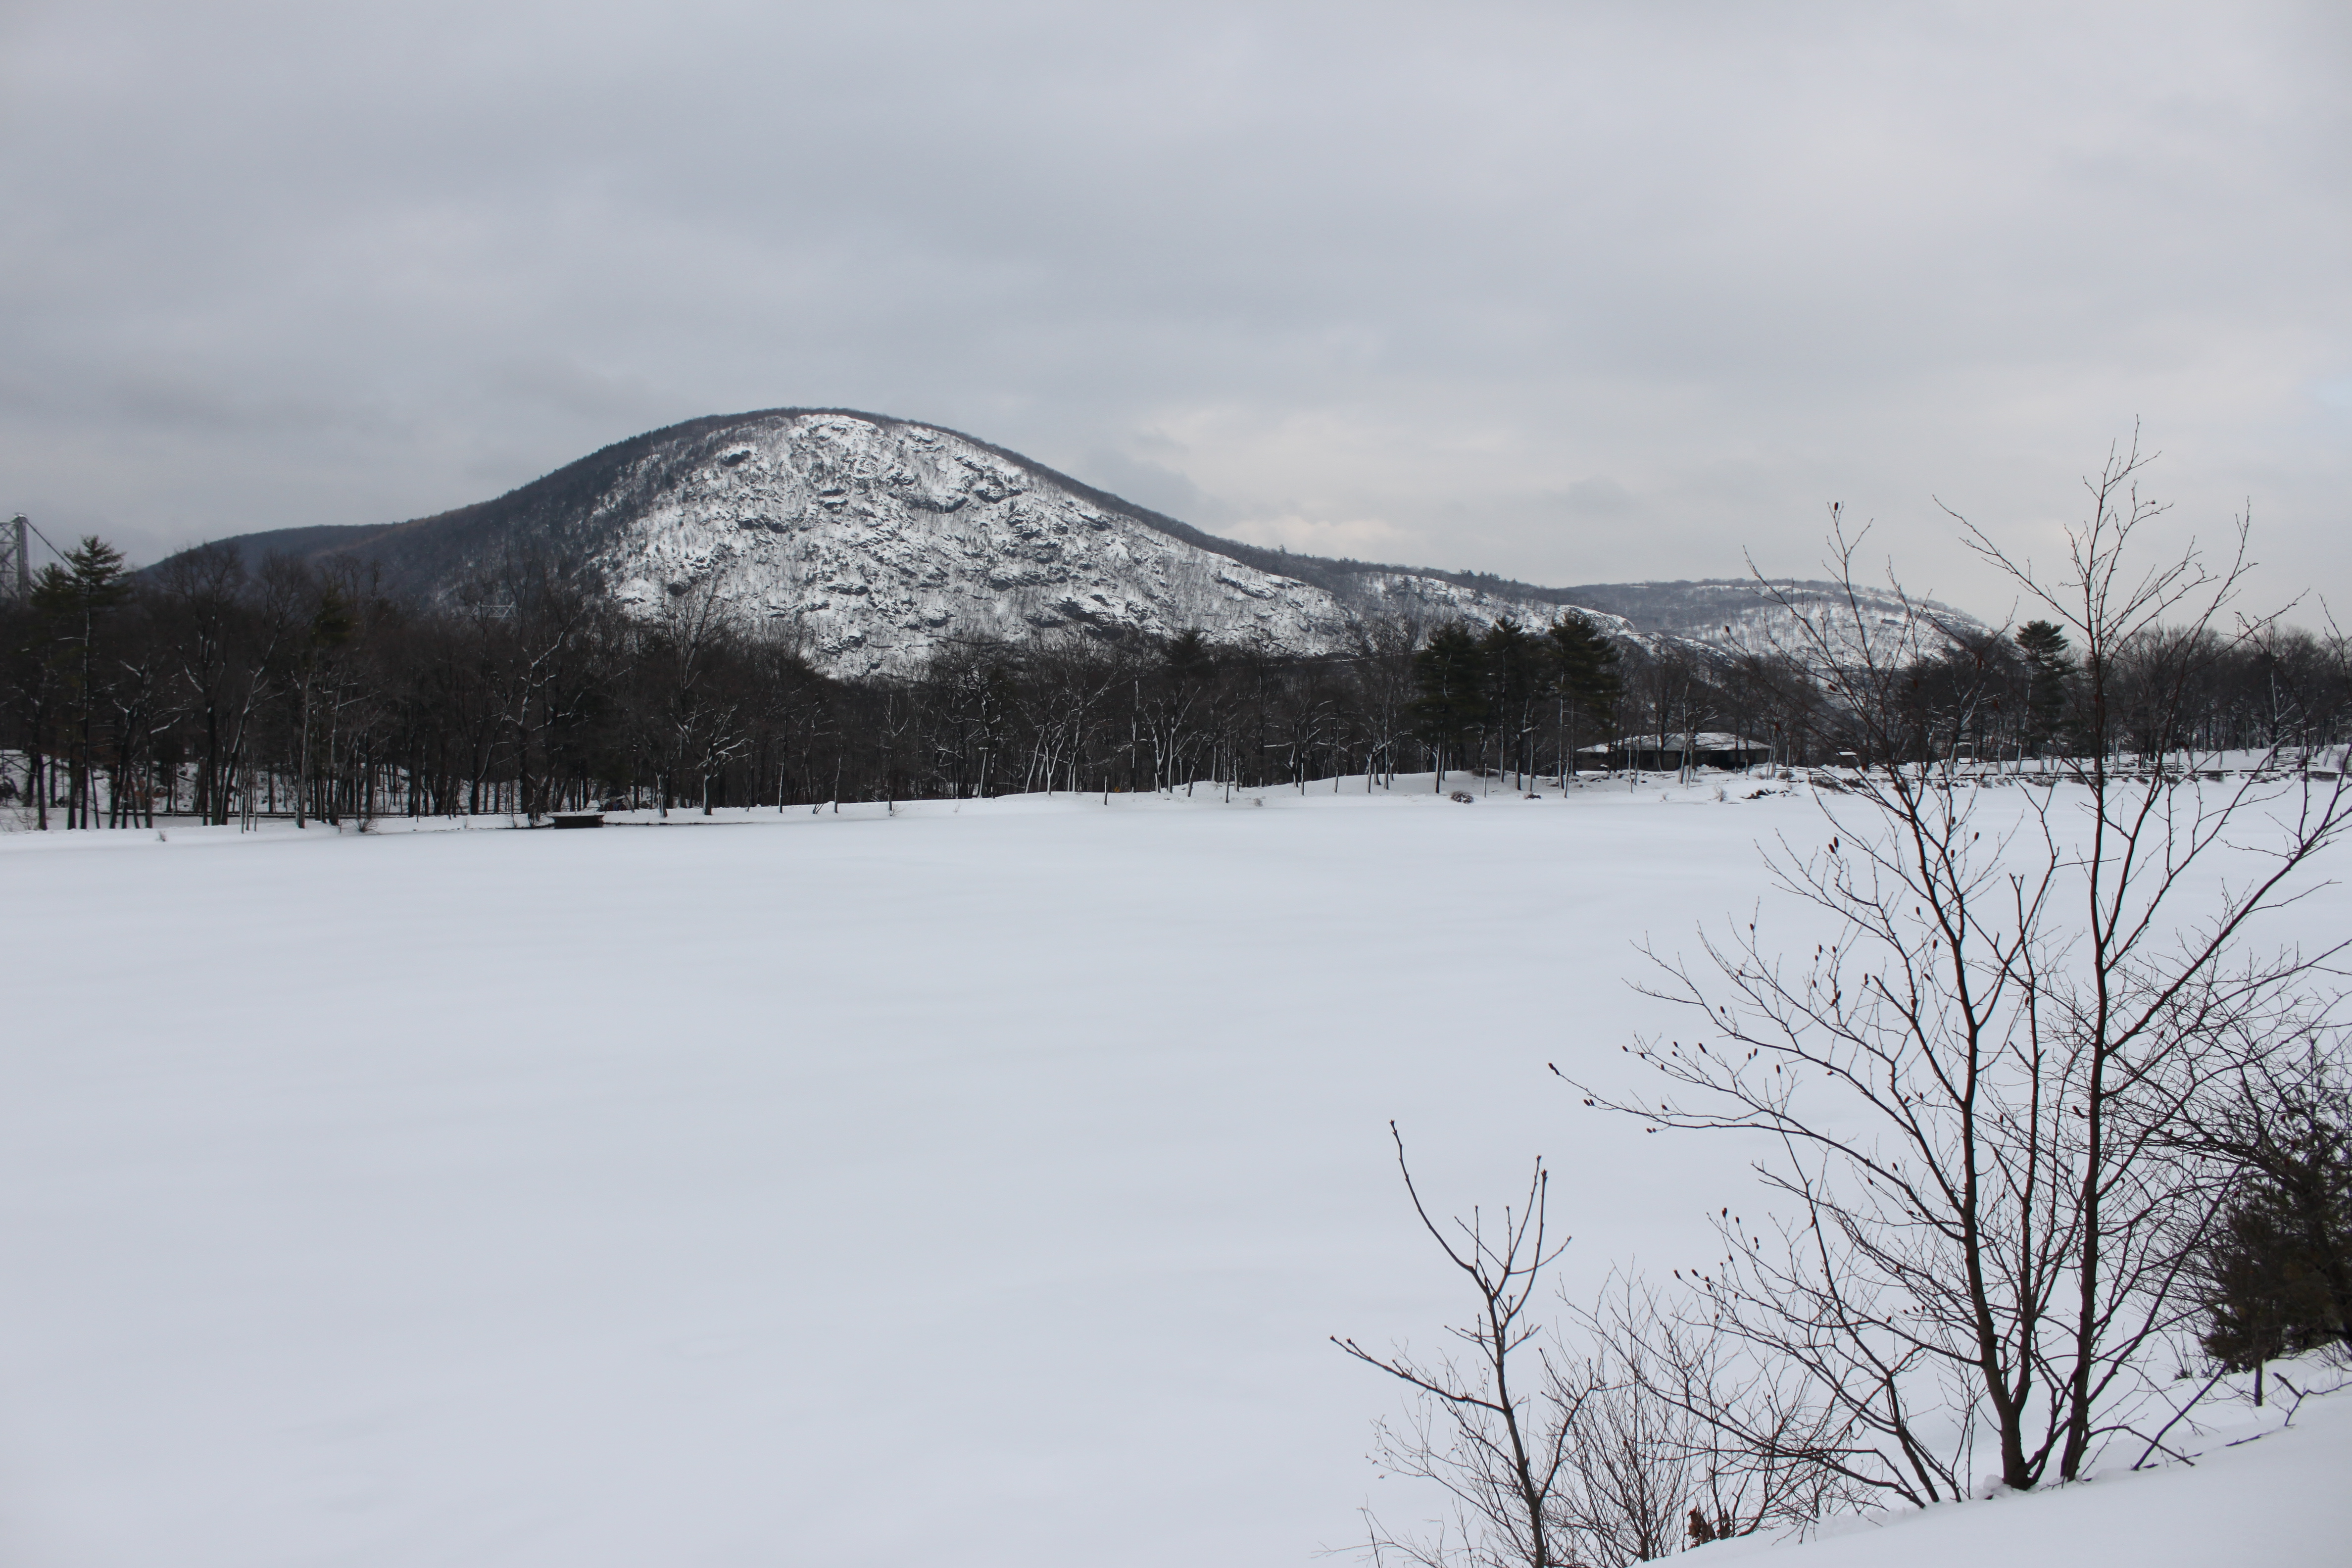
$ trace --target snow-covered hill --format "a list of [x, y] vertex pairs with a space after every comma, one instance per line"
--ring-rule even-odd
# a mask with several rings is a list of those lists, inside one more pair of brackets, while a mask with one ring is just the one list
[[2315, 1357], [2292, 1368], [2292, 1382], [2315, 1395], [2300, 1403], [2273, 1382], [2273, 1400], [2261, 1409], [2222, 1401], [2206, 1408], [2203, 1426], [2186, 1423], [2168, 1435], [2169, 1446], [2186, 1460], [2131, 1468], [2145, 1446], [2119, 1435], [2114, 1458], [2074, 1485], [1831, 1521], [1822, 1539], [1798, 1543], [1755, 1538], [1707, 1545], [1690, 1560], [1696, 1568], [2075, 1568], [2115, 1563], [2119, 1568], [2315, 1568], [2346, 1560], [2352, 1507], [2340, 1480], [2352, 1456], [2352, 1392], [2341, 1365]]
[[1554, 607], [1477, 592], [1435, 577], [1366, 573], [1349, 595], [1258, 568], [1171, 533], [1103, 496], [1088, 497], [1036, 467], [943, 430], [848, 414], [786, 414], [755, 416], [692, 437], [641, 463], [604, 500], [618, 525], [593, 558], [625, 604], [648, 610], [666, 597], [713, 587], [750, 616], [797, 627], [822, 665], [846, 674], [909, 666], [948, 638], [1009, 637], [1059, 631], [1166, 635], [1198, 626], [1216, 640], [1247, 642], [1290, 653], [1342, 647], [1365, 616], [1457, 615], [1483, 624], [1507, 614], [1549, 619]]
[[1214, 640], [1299, 654], [1345, 649], [1366, 624], [1385, 618], [1549, 621], [1562, 606], [1538, 591], [1488, 590], [1446, 574], [1290, 557], [1215, 539], [1002, 449], [936, 426], [848, 411], [782, 410], [694, 421], [616, 445], [489, 503], [383, 530], [300, 530], [234, 541], [251, 552], [285, 546], [308, 554], [344, 553], [380, 563], [395, 583], [445, 599], [532, 552], [592, 567], [625, 606], [650, 616], [667, 600], [717, 593], [740, 616], [794, 636], [820, 667], [848, 676], [917, 667], [945, 641], [1050, 634], [1166, 637], [1196, 626]]
[[[1560, 591], [1590, 612], [1607, 612], [1623, 618], [1637, 634], [1687, 639], [1742, 652], [1786, 651], [1810, 657], [1822, 644], [1850, 651], [1862, 637], [1935, 640], [1937, 630], [1980, 635], [1991, 629], [1968, 613], [1933, 599], [1906, 600], [1893, 591], [1870, 587], [1853, 588], [1825, 580], [1741, 578], [1592, 584]], [[1801, 622], [1809, 623], [1825, 635], [1819, 642]]]
[[[1217, 538], [1007, 450], [942, 427], [857, 411], [787, 409], [694, 420], [615, 444], [491, 501], [388, 527], [289, 529], [223, 541], [254, 561], [269, 552], [371, 563], [392, 585], [446, 602], [531, 561], [589, 568], [635, 614], [656, 615], [665, 601], [717, 594], [736, 615], [792, 637], [820, 667], [845, 677], [915, 668], [945, 642], [1042, 635], [1164, 637], [1196, 627], [1214, 640], [1296, 654], [1343, 651], [1379, 624], [1461, 618], [1483, 627], [1507, 615], [1536, 626], [1575, 608], [1623, 637], [1682, 639], [1744, 651], [1803, 647], [1793, 616], [1832, 612], [1832, 584], [1725, 579], [1543, 587], [1490, 575], [1291, 554]], [[1857, 605], [1834, 605], [1838, 647], [1902, 618], [1895, 595], [1864, 590]], [[1932, 622], [1963, 631], [1984, 629], [1963, 611], [1927, 602]]]

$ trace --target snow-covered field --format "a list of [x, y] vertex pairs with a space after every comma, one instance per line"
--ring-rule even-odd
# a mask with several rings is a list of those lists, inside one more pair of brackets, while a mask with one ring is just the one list
[[[1749, 1191], [1737, 1144], [1659, 1135], [1583, 1109], [1544, 1063], [1606, 1071], [1650, 1011], [1625, 985], [1644, 932], [1665, 945], [1759, 899], [1796, 947], [1817, 929], [1769, 902], [1754, 841], [1826, 836], [1813, 804], [1739, 782], [1532, 800], [1278, 792], [1244, 800], [1070, 797], [732, 816], [597, 832], [191, 830], [0, 838], [0, 945], [10, 981], [0, 1056], [0, 1563], [14, 1568], [572, 1568], [648, 1564], [1303, 1564], [1357, 1538], [1359, 1506], [1416, 1516], [1360, 1457], [1393, 1392], [1326, 1338], [1429, 1344], [1465, 1305], [1402, 1201], [1386, 1123], [1399, 1120], [1432, 1201], [1454, 1209], [1515, 1197], [1538, 1152], [1553, 1163], [1572, 1291], [1635, 1258], [1657, 1270], [1711, 1253], [1702, 1215]], [[2000, 1521], [2074, 1512], [2056, 1561], [2336, 1563], [2346, 1536], [2350, 1396], [2215, 1466], [1958, 1509], [1800, 1549], [1810, 1564], [2035, 1560]], [[2216, 1485], [2301, 1522], [2260, 1555], [2165, 1555], [2220, 1542]], [[2178, 1515], [2147, 1552], [2109, 1552], [2116, 1530]], [[2330, 889], [2297, 918], [2352, 927], [2352, 896]]]

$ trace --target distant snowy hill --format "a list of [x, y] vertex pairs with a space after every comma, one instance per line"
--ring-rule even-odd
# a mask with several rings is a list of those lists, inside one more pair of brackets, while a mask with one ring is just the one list
[[1751, 583], [1732, 581], [1545, 588], [1493, 576], [1296, 555], [1216, 538], [986, 443], [940, 427], [856, 411], [789, 409], [699, 419], [620, 442], [494, 500], [392, 526], [297, 528], [222, 541], [247, 555], [348, 556], [377, 564], [391, 587], [446, 601], [513, 563], [540, 558], [591, 570], [625, 606], [651, 615], [666, 601], [716, 592], [739, 614], [789, 630], [818, 665], [843, 676], [912, 668], [949, 640], [1057, 633], [1166, 636], [1197, 626], [1214, 639], [1298, 654], [1344, 649], [1370, 621], [1459, 617], [1484, 626], [1507, 615], [1538, 626], [1575, 606], [1623, 637], [1660, 634], [1751, 647], [1769, 640], [1779, 610]]
[[1683, 638], [1745, 651], [1807, 651], [1801, 619], [1829, 629], [1835, 647], [1852, 647], [1857, 632], [1892, 632], [1920, 616], [1933, 626], [1955, 632], [1981, 634], [1991, 629], [1968, 613], [1929, 598], [1907, 605], [1892, 591], [1860, 588], [1849, 603], [1841, 585], [1826, 580], [1746, 578], [1580, 585], [1559, 591], [1590, 612], [1602, 612], [1623, 618], [1637, 634]]
[[1557, 597], [1517, 584], [1480, 585], [1456, 575], [1295, 557], [1216, 539], [1003, 450], [940, 427], [847, 411], [784, 410], [693, 421], [617, 444], [493, 501], [383, 529], [296, 529], [227, 541], [249, 554], [348, 555], [380, 563], [392, 585], [445, 600], [511, 561], [539, 555], [591, 567], [625, 606], [651, 615], [667, 600], [716, 591], [740, 614], [790, 628], [821, 666], [845, 676], [914, 667], [949, 639], [1024, 637], [1037, 632], [1169, 635], [1197, 626], [1214, 639], [1298, 654], [1344, 648], [1366, 620], [1386, 617], [1549, 620], [1561, 607]]

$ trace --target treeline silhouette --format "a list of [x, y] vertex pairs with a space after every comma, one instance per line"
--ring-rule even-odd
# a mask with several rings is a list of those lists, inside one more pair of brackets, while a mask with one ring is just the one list
[[[123, 826], [188, 815], [214, 824], [266, 815], [329, 819], [507, 812], [527, 819], [615, 804], [675, 810], [1004, 795], [1245, 787], [1465, 769], [1539, 778], [1654, 761], [1695, 732], [1731, 731], [1783, 767], [1961, 757], [1981, 764], [2070, 758], [2081, 748], [2070, 705], [2080, 679], [2063, 629], [2036, 622], [2011, 634], [1956, 631], [1912, 658], [1898, 723], [1857, 724], [1796, 657], [1614, 638], [1570, 612], [1548, 626], [1368, 620], [1343, 652], [1307, 658], [1214, 643], [1203, 636], [946, 643], [918, 672], [845, 680], [823, 674], [787, 629], [743, 624], [711, 589], [674, 595], [653, 616], [625, 615], [589, 578], [548, 561], [510, 562], [444, 605], [403, 601], [350, 561], [246, 563], [234, 550], [200, 548], [134, 577], [118, 552], [93, 537], [43, 571], [27, 597], [1, 601], [1, 795], [40, 826]], [[2283, 630], [2193, 659], [2197, 746], [2314, 748], [2343, 741], [2352, 698], [2344, 639]]]

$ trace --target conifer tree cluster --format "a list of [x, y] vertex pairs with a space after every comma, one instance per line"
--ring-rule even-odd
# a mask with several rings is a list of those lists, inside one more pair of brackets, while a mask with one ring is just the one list
[[2209, 1143], [2233, 1172], [2216, 1219], [2193, 1256], [2196, 1284], [2207, 1325], [2201, 1342], [2218, 1364], [2231, 1371], [2255, 1371], [2269, 1360], [2306, 1352], [2352, 1336], [2352, 1096], [2322, 1057], [2284, 1083], [2273, 1082], [2246, 1099]]

